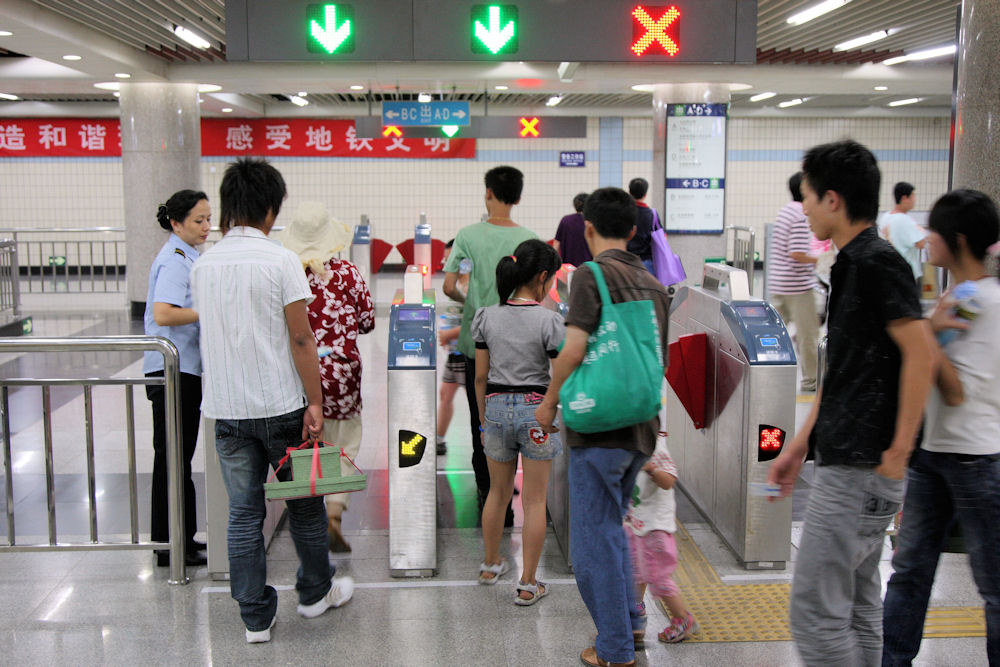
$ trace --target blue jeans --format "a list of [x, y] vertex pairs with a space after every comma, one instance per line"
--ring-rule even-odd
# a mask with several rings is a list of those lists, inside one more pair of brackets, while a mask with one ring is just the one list
[[563, 452], [559, 433], [546, 434], [540, 427], [533, 414], [543, 397], [537, 394], [513, 393], [501, 393], [487, 396], [485, 402], [484, 428], [482, 440], [485, 454], [494, 461], [505, 462], [516, 460], [519, 452], [523, 458], [539, 461], [551, 460]]
[[570, 451], [569, 486], [571, 545], [574, 572], [580, 593], [597, 627], [596, 651], [600, 658], [609, 662], [629, 662], [635, 659], [633, 631], [645, 628], [645, 618], [639, 615], [633, 582], [630, 548], [623, 530], [623, 521], [637, 476], [648, 457], [638, 451], [595, 447], [572, 447]]
[[928, 603], [939, 558], [953, 520], [960, 522], [975, 582], [984, 601], [987, 632], [987, 652], [990, 665], [1000, 665], [1000, 520], [1000, 456], [970, 456], [932, 452], [918, 448], [912, 455], [908, 472], [902, 524], [893, 561], [894, 572], [889, 580], [884, 607], [884, 638], [883, 665], [909, 665], [919, 650]]
[[[266, 511], [263, 485], [269, 473], [269, 465], [277, 467], [287, 448], [300, 444], [304, 408], [281, 416], [260, 419], [230, 420], [221, 419], [216, 422], [216, 444], [222, 475], [229, 497], [228, 548], [232, 597], [239, 603], [242, 618], [248, 630], [260, 631], [269, 627], [277, 608], [277, 591], [266, 583], [266, 556], [262, 528]], [[296, 585], [300, 603], [306, 605], [319, 601], [330, 589], [333, 570], [328, 557], [327, 515], [322, 497], [286, 500], [290, 530], [300, 562]], [[283, 482], [291, 479], [291, 468], [286, 464], [277, 475]]]

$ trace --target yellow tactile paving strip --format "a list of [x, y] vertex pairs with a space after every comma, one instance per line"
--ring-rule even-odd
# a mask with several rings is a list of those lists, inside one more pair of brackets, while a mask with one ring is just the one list
[[[676, 537], [679, 559], [675, 578], [691, 611], [698, 620], [701, 631], [687, 640], [693, 642], [742, 642], [791, 640], [787, 619], [790, 584], [784, 583], [754, 584], [724, 584], [690, 535], [679, 523]], [[982, 607], [936, 607], [929, 610], [924, 633], [926, 638], [985, 637], [984, 613]]]

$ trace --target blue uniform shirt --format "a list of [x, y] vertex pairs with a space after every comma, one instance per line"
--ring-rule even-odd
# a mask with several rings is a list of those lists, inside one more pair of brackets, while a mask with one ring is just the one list
[[[198, 251], [183, 241], [175, 234], [171, 233], [170, 237], [154, 260], [150, 270], [148, 292], [144, 317], [145, 334], [149, 336], [161, 336], [170, 340], [178, 349], [180, 357], [180, 372], [200, 376], [202, 371], [199, 347], [199, 323], [195, 323], [179, 326], [161, 326], [155, 323], [153, 316], [154, 301], [186, 308], [192, 307], [189, 275], [194, 262], [199, 256]], [[146, 351], [144, 355], [143, 374], [165, 369], [162, 353]]]

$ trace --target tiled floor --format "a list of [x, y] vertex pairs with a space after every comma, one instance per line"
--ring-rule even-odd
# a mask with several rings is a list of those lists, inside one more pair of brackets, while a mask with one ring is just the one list
[[[238, 611], [225, 582], [210, 580], [205, 569], [189, 570], [189, 586], [168, 586], [166, 569], [156, 567], [147, 552], [0, 553], [0, 664], [192, 664], [573, 665], [580, 651], [592, 642], [595, 630], [551, 531], [541, 560], [539, 576], [552, 584], [551, 595], [534, 607], [513, 606], [513, 574], [495, 587], [476, 586], [475, 574], [481, 555], [464, 401], [458, 396], [447, 455], [439, 459], [438, 576], [425, 580], [395, 580], [388, 575], [385, 389], [385, 330], [388, 303], [401, 279], [390, 273], [373, 281], [380, 312], [375, 333], [363, 338], [365, 429], [359, 465], [369, 473], [369, 487], [355, 496], [343, 526], [354, 552], [334, 558], [339, 572], [351, 574], [359, 584], [352, 602], [309, 621], [295, 613], [295, 552], [287, 532], [279, 531], [269, 551], [269, 581], [280, 589], [278, 619], [270, 644], [246, 646]], [[13, 491], [18, 543], [44, 541], [47, 532], [39, 391], [25, 388], [11, 393]], [[124, 454], [124, 401], [121, 387], [94, 388], [98, 461], [99, 519], [102, 540], [123, 539], [128, 529], [127, 471]], [[53, 389], [57, 515], [60, 536], [85, 535], [87, 515], [82, 401], [78, 390]], [[662, 644], [653, 640], [639, 655], [639, 665], [797, 665], [794, 646], [789, 641]], [[682, 494], [678, 494], [678, 516], [723, 583], [733, 586], [790, 580], [790, 572], [746, 572]], [[0, 359], [0, 372], [6, 376], [44, 376], [46, 372], [139, 374], [136, 355]], [[34, 319], [35, 336], [127, 333], [136, 329], [122, 310], [79, 313], [40, 312]], [[931, 603], [940, 606], [981, 606], [963, 555], [943, 556]], [[983, 638], [926, 639], [916, 665], [986, 664]], [[148, 531], [149, 473], [152, 459], [148, 405], [140, 389], [135, 394], [141, 531]], [[517, 526], [505, 536], [504, 552], [520, 563], [520, 509], [515, 501]], [[194, 466], [199, 499], [204, 499], [204, 454], [199, 449]], [[808, 470], [794, 504], [795, 519], [799, 519], [808, 493]], [[667, 623], [659, 610], [649, 603], [651, 629]], [[887, 548], [882, 565], [883, 577], [890, 573]], [[792, 535], [794, 561], [798, 523]], [[810, 404], [798, 405], [801, 419]], [[6, 536], [6, 523], [0, 519], [0, 534]]]

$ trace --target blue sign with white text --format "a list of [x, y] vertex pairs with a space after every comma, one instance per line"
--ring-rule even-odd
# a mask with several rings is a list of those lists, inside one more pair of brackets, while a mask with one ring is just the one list
[[581, 151], [561, 151], [559, 159], [560, 160], [559, 167], [585, 167], [586, 163], [585, 152]]
[[469, 101], [443, 101], [422, 103], [414, 101], [384, 101], [382, 105], [382, 122], [384, 126], [437, 126], [448, 125], [469, 126], [470, 120]]

